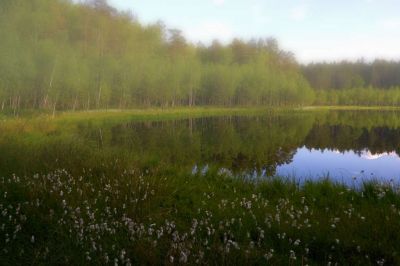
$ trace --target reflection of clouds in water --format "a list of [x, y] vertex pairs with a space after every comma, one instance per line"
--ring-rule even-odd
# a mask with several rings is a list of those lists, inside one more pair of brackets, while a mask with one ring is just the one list
[[[400, 159], [399, 155], [394, 151], [390, 152], [378, 153], [372, 153], [372, 152], [368, 150], [365, 150], [361, 152], [359, 156], [360, 157], [367, 160], [374, 160], [379, 159], [385, 157], [392, 157]], [[319, 152], [323, 153], [329, 151], [335, 154], [341, 155], [339, 154], [343, 154], [345, 153], [338, 150], [322, 149], [324, 150], [318, 149], [309, 149], [310, 152]]]
[[361, 182], [364, 180], [371, 180], [376, 179], [383, 180], [387, 180], [400, 177], [400, 170], [399, 157], [395, 152], [373, 153], [367, 149], [359, 152], [353, 151], [348, 151], [342, 152], [337, 149], [308, 149], [304, 147], [297, 150], [292, 163], [282, 165], [278, 167], [278, 175], [287, 176], [296, 171], [298, 179], [304, 179], [308, 176], [315, 176], [311, 179], [321, 179], [321, 176], [346, 183]]
[[373, 154], [369, 151], [364, 151], [360, 157], [369, 160], [375, 160], [380, 158], [389, 156], [390, 157], [394, 157], [400, 159], [396, 152], [387, 152], [383, 153]]

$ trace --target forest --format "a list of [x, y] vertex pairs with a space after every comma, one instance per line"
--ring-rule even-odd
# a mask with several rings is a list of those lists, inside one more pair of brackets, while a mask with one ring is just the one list
[[386, 106], [398, 106], [400, 99], [400, 62], [380, 60], [376, 60], [370, 63], [360, 60], [356, 62], [320, 63], [314, 63], [302, 67], [302, 72], [311, 86], [316, 91], [315, 104], [320, 105], [345, 105]]
[[400, 63], [383, 61], [348, 63], [322, 63], [303, 66], [297, 62], [294, 54], [280, 49], [276, 40], [272, 38], [247, 40], [235, 39], [230, 44], [224, 44], [216, 40], [209, 45], [189, 43], [178, 29], [170, 29], [161, 22], [145, 26], [130, 12], [122, 12], [108, 5], [106, 0], [94, 0], [77, 3], [70, 0], [1, 0], [0, 5], [0, 86], [0, 107], [2, 111], [12, 111], [16, 113], [22, 109], [63, 110], [81, 110], [144, 107], [205, 106], [292, 106], [321, 105], [400, 105]]

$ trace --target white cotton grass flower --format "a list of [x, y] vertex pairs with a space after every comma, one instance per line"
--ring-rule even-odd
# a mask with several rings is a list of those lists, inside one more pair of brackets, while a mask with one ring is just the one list
[[290, 255], [290, 259], [292, 260], [296, 260], [297, 258], [295, 252], [292, 250], [289, 251]]
[[270, 249], [264, 256], [264, 257], [268, 262], [274, 255], [274, 249]]
[[375, 261], [377, 262], [377, 265], [381, 266], [385, 265], [385, 259], [383, 259]]

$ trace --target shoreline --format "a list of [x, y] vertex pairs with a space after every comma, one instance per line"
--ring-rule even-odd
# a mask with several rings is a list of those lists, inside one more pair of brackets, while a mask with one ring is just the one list
[[163, 108], [143, 108], [121, 109], [106, 109], [90, 110], [68, 111], [57, 111], [55, 116], [50, 112], [39, 110], [23, 110], [16, 116], [10, 114], [0, 113], [0, 118], [5, 119], [45, 118], [58, 119], [71, 119], [84, 117], [89, 119], [102, 117], [103, 118], [124, 117], [141, 120], [157, 118], [158, 119], [163, 119], [189, 117], [198, 117], [230, 115], [255, 115], [270, 112], [296, 112], [335, 111], [400, 111], [400, 107], [390, 106], [314, 106], [292, 107], [263, 107], [259, 106], [255, 107], [224, 107], [201, 106], [197, 107], [185, 107]]

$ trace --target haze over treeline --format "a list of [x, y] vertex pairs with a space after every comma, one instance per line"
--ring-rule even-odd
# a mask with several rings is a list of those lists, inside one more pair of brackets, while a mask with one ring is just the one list
[[229, 106], [240, 105], [293, 106], [320, 104], [400, 105], [400, 95], [400, 63], [386, 61], [328, 64], [324, 63], [301, 66], [297, 63], [293, 54], [280, 49], [276, 41], [269, 38], [247, 41], [236, 39], [226, 46], [216, 41], [209, 46], [194, 45], [186, 41], [179, 30], [171, 30], [161, 23], [144, 26], [128, 12], [121, 12], [111, 7], [103, 0], [88, 1], [83, 4], [77, 4], [67, 0], [1, 0], [0, 5], [0, 102], [2, 110], [35, 109], [70, 110], [106, 108], [126, 108], [138, 106], [184, 106], [207, 105]]

